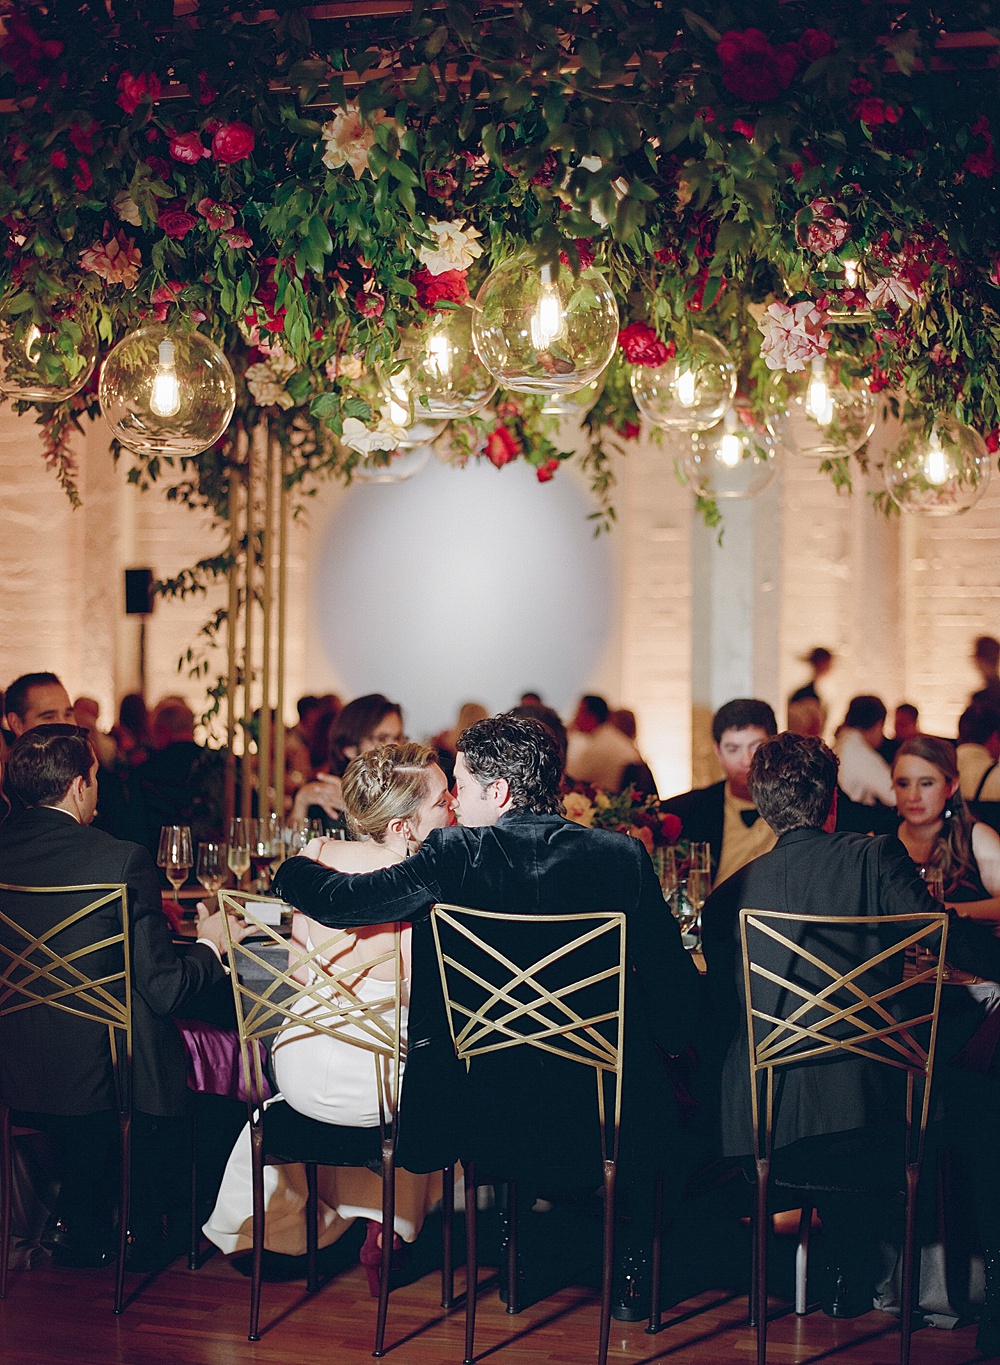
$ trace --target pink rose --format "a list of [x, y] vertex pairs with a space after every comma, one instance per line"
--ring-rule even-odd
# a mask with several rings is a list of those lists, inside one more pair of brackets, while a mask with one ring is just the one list
[[141, 103], [155, 103], [161, 96], [161, 83], [157, 75], [151, 72], [135, 76], [128, 72], [122, 72], [116, 85], [119, 92], [117, 103], [127, 114], [133, 114]]
[[251, 247], [253, 244], [252, 239], [243, 227], [236, 227], [228, 231], [224, 231], [223, 235], [229, 247], [233, 249], [243, 249]]
[[796, 237], [798, 243], [818, 255], [825, 255], [835, 251], [851, 236], [851, 224], [839, 215], [836, 207], [830, 200], [814, 199], [810, 204], [811, 219], [808, 223], [802, 222], [797, 226]]
[[220, 231], [232, 229], [235, 219], [233, 206], [228, 203], [215, 201], [210, 198], [206, 197], [198, 201], [196, 208], [198, 214], [202, 216], [213, 230]]
[[204, 146], [198, 132], [193, 131], [182, 134], [174, 133], [171, 137], [169, 145], [169, 154], [173, 160], [190, 165], [194, 165], [211, 154]]
[[673, 343], [665, 344], [648, 324], [641, 322], [633, 322], [619, 332], [618, 343], [622, 349], [628, 363], [653, 367], [657, 367], [665, 363], [674, 353], [675, 348]]
[[197, 218], [179, 206], [168, 205], [160, 209], [157, 220], [158, 225], [168, 237], [179, 241], [183, 239], [189, 231], [197, 225]]
[[792, 373], [804, 370], [811, 361], [826, 355], [831, 341], [830, 333], [823, 328], [827, 315], [810, 300], [791, 305], [776, 302], [770, 305], [758, 325], [764, 337], [760, 352], [769, 369]]
[[212, 140], [211, 154], [216, 161], [225, 164], [232, 164], [248, 158], [255, 148], [255, 132], [248, 124], [237, 121], [219, 126], [214, 133]]

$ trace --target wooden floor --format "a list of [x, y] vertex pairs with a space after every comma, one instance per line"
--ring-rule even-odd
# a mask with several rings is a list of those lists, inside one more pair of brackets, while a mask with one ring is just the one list
[[[375, 1309], [359, 1267], [342, 1274], [310, 1299], [301, 1283], [265, 1284], [262, 1311], [263, 1340], [253, 1345], [246, 1340], [249, 1283], [216, 1254], [194, 1273], [181, 1260], [155, 1278], [128, 1277], [127, 1288], [134, 1296], [122, 1318], [113, 1317], [110, 1271], [63, 1271], [48, 1266], [14, 1274], [9, 1297], [0, 1307], [0, 1360], [5, 1365], [232, 1365], [238, 1361], [270, 1365], [354, 1365], [370, 1361]], [[477, 1324], [477, 1358], [493, 1365], [574, 1365], [596, 1358], [597, 1300], [589, 1291], [566, 1290], [514, 1317], [507, 1316], [494, 1288], [481, 1292]], [[643, 1325], [612, 1324], [610, 1359], [616, 1362], [666, 1362], [673, 1365], [753, 1365], [754, 1337], [746, 1325], [746, 1300], [708, 1292], [668, 1312], [669, 1328], [656, 1338], [645, 1335]], [[851, 1321], [835, 1322], [816, 1312], [799, 1320], [792, 1313], [774, 1322], [769, 1331], [769, 1361], [782, 1365], [822, 1361], [837, 1365], [891, 1365], [898, 1360], [898, 1333], [891, 1317], [875, 1312]], [[447, 1315], [439, 1308], [439, 1277], [431, 1275], [393, 1292], [389, 1307], [388, 1358], [400, 1365], [457, 1365], [462, 1361], [464, 1319], [461, 1307]], [[953, 1365], [983, 1361], [974, 1348], [974, 1326], [951, 1331], [923, 1329], [913, 1337], [912, 1365]]]

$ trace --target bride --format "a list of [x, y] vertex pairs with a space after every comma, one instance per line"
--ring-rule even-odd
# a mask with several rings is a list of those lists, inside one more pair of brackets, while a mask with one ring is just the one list
[[[343, 776], [343, 795], [348, 822], [356, 841], [313, 840], [306, 855], [340, 871], [357, 874], [392, 865], [416, 850], [430, 830], [452, 823], [451, 801], [444, 775], [432, 750], [416, 743], [387, 744], [354, 758]], [[376, 1072], [369, 1052], [301, 1025], [287, 1024], [276, 1038], [272, 1053], [274, 1072], [282, 1097], [296, 1110], [320, 1121], [349, 1126], [376, 1127], [379, 1121]], [[357, 1216], [372, 1220], [366, 1251], [374, 1251], [381, 1236], [381, 1183], [379, 1174], [365, 1169], [318, 1167], [320, 1247], [333, 1243]], [[230, 1156], [215, 1207], [203, 1231], [225, 1253], [243, 1252], [252, 1246], [252, 1194], [249, 1126], [244, 1128]], [[303, 1165], [265, 1166], [265, 1248], [288, 1255], [304, 1255], [306, 1186]], [[440, 1174], [417, 1175], [397, 1167], [394, 1231], [405, 1243], [416, 1239], [428, 1208], [440, 1197]], [[337, 969], [393, 953], [395, 926], [385, 924], [356, 930], [341, 945], [334, 960]], [[386, 1019], [392, 1023], [395, 970], [391, 959], [358, 979], [355, 989], [367, 1002], [385, 999]], [[311, 952], [339, 933], [299, 915], [295, 933]], [[405, 924], [400, 935], [402, 978], [401, 1029], [406, 1032], [411, 931]]]

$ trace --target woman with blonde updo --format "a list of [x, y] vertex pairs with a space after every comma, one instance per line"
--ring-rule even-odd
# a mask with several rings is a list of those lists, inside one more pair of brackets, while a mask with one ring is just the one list
[[[415, 742], [382, 745], [353, 759], [343, 777], [343, 793], [347, 819], [355, 841], [316, 839], [306, 848], [307, 856], [345, 873], [368, 872], [397, 863], [417, 849], [429, 831], [452, 823], [447, 782], [432, 750]], [[282, 1097], [297, 1111], [324, 1122], [355, 1127], [376, 1127], [380, 1121], [375, 1070], [368, 1052], [303, 1025], [286, 1025], [276, 1038], [272, 1052], [274, 1072]], [[362, 1258], [366, 1265], [376, 1260], [381, 1230], [381, 1188], [378, 1174], [360, 1168], [319, 1168], [320, 1246], [334, 1242], [357, 1216], [372, 1220]], [[215, 1210], [205, 1228], [206, 1235], [228, 1253], [249, 1249], [252, 1237], [249, 1131], [247, 1127], [231, 1153]], [[294, 1256], [305, 1252], [304, 1210], [306, 1195], [304, 1168], [299, 1166], [265, 1167], [266, 1248]], [[368, 1003], [384, 1000], [387, 1022], [393, 1024], [395, 924], [359, 928], [340, 942], [336, 956], [326, 959], [339, 968], [390, 954], [390, 960], [356, 978], [354, 990]], [[396, 1187], [395, 1233], [407, 1243], [416, 1237], [428, 1208], [440, 1194], [440, 1176], [414, 1175], [399, 1168]], [[311, 952], [339, 933], [304, 916], [297, 916], [295, 935]], [[402, 925], [400, 936], [402, 991], [401, 1028], [406, 1033], [410, 947], [409, 925]], [[377, 1268], [372, 1289], [377, 1293]]]

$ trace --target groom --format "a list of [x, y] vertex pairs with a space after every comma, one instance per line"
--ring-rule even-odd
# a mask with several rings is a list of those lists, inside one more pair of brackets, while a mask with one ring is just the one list
[[[431, 831], [418, 853], [393, 867], [364, 875], [342, 874], [300, 857], [285, 862], [276, 874], [274, 892], [320, 922], [342, 928], [398, 921], [413, 922], [413, 964], [408, 1049], [400, 1119], [400, 1163], [416, 1171], [431, 1171], [460, 1155], [464, 1070], [456, 1064], [446, 1019], [428, 917], [437, 901], [519, 916], [620, 910], [627, 916], [627, 965], [624, 1092], [621, 1157], [624, 1168], [647, 1170], [675, 1166], [680, 1135], [677, 1105], [661, 1057], [681, 1053], [693, 1038], [700, 985], [693, 962], [682, 946], [676, 921], [667, 913], [649, 856], [639, 840], [574, 824], [560, 814], [560, 755], [550, 731], [535, 721], [504, 715], [477, 722], [460, 735], [455, 769], [459, 826]], [[557, 1168], [573, 1135], [559, 1129], [559, 1100], [553, 1100], [551, 1067], [535, 1049], [517, 1049], [515, 1094], [464, 1096], [470, 1120], [499, 1144], [514, 1142], [539, 1162]], [[591, 1095], [594, 1080], [575, 1067], [582, 1076]]]

